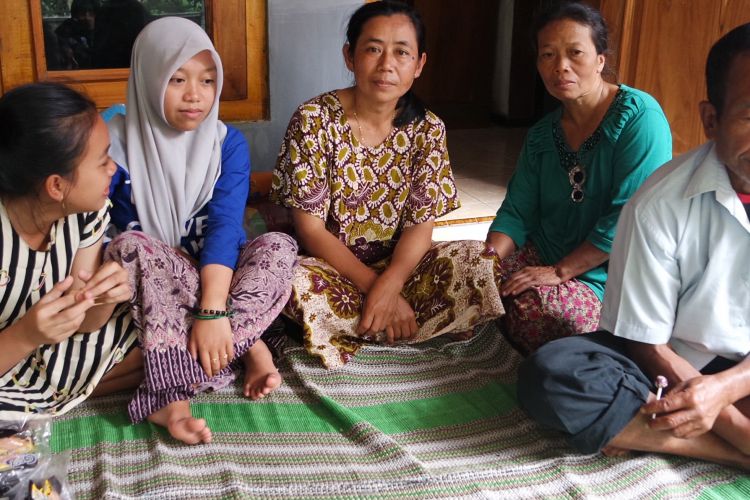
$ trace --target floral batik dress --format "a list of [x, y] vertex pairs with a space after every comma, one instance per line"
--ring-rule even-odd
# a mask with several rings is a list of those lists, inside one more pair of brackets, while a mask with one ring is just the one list
[[[435, 219], [457, 208], [459, 202], [447, 152], [445, 127], [438, 117], [428, 111], [424, 120], [395, 128], [382, 144], [371, 148], [363, 146], [354, 136], [336, 92], [328, 92], [300, 106], [290, 121], [273, 178], [271, 198], [285, 206], [298, 209], [324, 220], [327, 229], [348, 247], [358, 259], [379, 272], [384, 270], [403, 230], [408, 227]], [[497, 255], [480, 241], [455, 241], [436, 244], [426, 253], [405, 284], [402, 294], [414, 310], [419, 331], [409, 342], [419, 342], [445, 333], [470, 331], [476, 324], [500, 316], [503, 310], [493, 270]], [[301, 255], [293, 279], [293, 292], [284, 313], [302, 326], [307, 350], [320, 357], [327, 368], [340, 367], [350, 359], [363, 341], [382, 341], [385, 337], [383, 331], [372, 338], [360, 338], [355, 333], [365, 296], [355, 285], [322, 259]]]

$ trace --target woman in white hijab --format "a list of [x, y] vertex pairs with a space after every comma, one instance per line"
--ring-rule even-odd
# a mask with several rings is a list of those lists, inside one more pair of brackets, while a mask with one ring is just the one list
[[298, 247], [289, 236], [271, 232], [246, 244], [242, 220], [249, 184], [249, 151], [242, 133], [217, 119], [223, 76], [221, 61], [206, 33], [193, 22], [180, 18], [163, 18], [149, 24], [134, 42], [126, 114], [111, 121], [112, 156], [119, 167], [111, 186], [112, 222], [122, 232], [109, 246], [108, 255], [129, 271], [135, 292], [131, 302], [144, 354], [145, 379], [128, 408], [134, 423], [146, 419], [168, 428], [172, 436], [189, 444], [211, 441], [211, 431], [204, 420], [192, 418], [189, 401], [196, 392], [224, 387], [234, 379], [235, 360], [244, 359], [246, 371], [243, 393], [254, 400], [263, 397], [280, 385], [281, 379], [261, 335], [278, 314], [289, 297], [291, 273]]

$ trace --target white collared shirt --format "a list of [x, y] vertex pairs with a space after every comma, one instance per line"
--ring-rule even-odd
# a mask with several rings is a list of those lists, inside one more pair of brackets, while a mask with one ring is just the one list
[[618, 336], [650, 344], [669, 344], [677, 353], [699, 370], [718, 355], [738, 361], [750, 353], [750, 222], [743, 205], [731, 185], [726, 168], [717, 158], [713, 141], [673, 160], [656, 171], [626, 205], [621, 214], [611, 255], [600, 326]]

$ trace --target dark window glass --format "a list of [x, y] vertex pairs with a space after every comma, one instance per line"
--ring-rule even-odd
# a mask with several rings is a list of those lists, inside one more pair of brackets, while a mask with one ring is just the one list
[[122, 68], [129, 68], [132, 46], [138, 34], [148, 22], [166, 16], [178, 16], [192, 20], [205, 29], [205, 13], [204, 0], [40, 0], [42, 9], [45, 51], [48, 70], [60, 70]]

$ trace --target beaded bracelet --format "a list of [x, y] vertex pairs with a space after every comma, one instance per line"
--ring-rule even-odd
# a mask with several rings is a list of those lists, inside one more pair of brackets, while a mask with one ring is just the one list
[[204, 309], [195, 307], [193, 310], [192, 315], [194, 319], [204, 320], [208, 320], [225, 318], [230, 318], [234, 316], [234, 311], [230, 310], [222, 310]]

